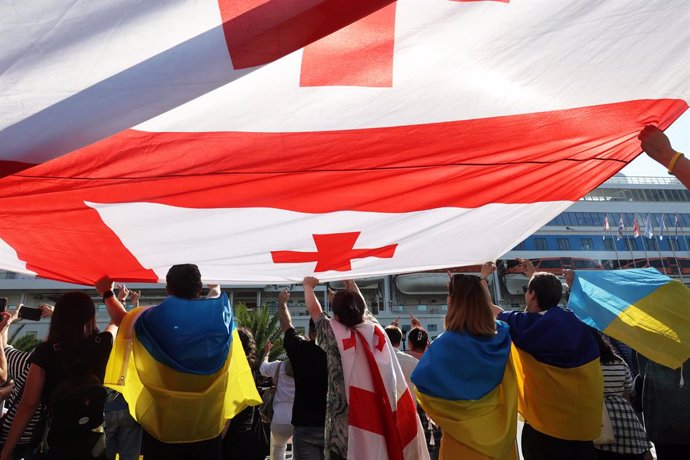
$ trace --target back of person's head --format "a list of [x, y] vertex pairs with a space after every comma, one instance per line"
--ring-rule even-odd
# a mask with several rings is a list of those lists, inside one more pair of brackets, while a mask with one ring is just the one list
[[244, 351], [248, 362], [251, 369], [255, 370], [258, 362], [257, 347], [255, 339], [251, 330], [245, 327], [238, 328], [238, 334]]
[[338, 321], [348, 327], [353, 327], [363, 322], [363, 316], [366, 308], [363, 300], [359, 294], [345, 290], [336, 292], [331, 304], [334, 315], [337, 316]]
[[495, 318], [492, 309], [490, 300], [481, 285], [479, 276], [458, 274], [453, 276], [449, 282], [448, 309], [445, 319], [445, 330], [476, 335], [489, 336], [495, 334], [496, 330]]
[[66, 293], [61, 296], [55, 304], [51, 320], [47, 342], [54, 343], [65, 343], [72, 342], [78, 339], [87, 338], [98, 332], [95, 317], [96, 310], [92, 299], [86, 293], [76, 291]]
[[166, 280], [168, 293], [176, 297], [187, 299], [193, 299], [198, 298], [203, 286], [200, 272], [197, 266], [193, 264], [182, 264], [178, 265], [173, 265], [169, 270], [166, 276]]
[[600, 354], [600, 362], [603, 364], [610, 364], [619, 361], [624, 361], [620, 357], [616, 355], [611, 345], [607, 339], [602, 333], [595, 329], [590, 327], [590, 329], [598, 345]]
[[418, 352], [424, 352], [429, 344], [429, 336], [427, 331], [420, 327], [413, 327], [409, 332], [407, 337], [409, 345], [411, 351]]
[[315, 340], [316, 336], [316, 328], [315, 323], [311, 317], [309, 320], [308, 332], [308, 336], [312, 341]]
[[563, 292], [562, 285], [559, 279], [553, 274], [545, 272], [538, 272], [533, 275], [528, 284], [527, 289], [535, 293], [537, 302], [540, 309], [543, 311], [558, 305], [561, 299]]
[[402, 334], [401, 329], [394, 325], [389, 325], [385, 327], [385, 331], [387, 335], [390, 340], [393, 347], [398, 348], [400, 347], [402, 340]]

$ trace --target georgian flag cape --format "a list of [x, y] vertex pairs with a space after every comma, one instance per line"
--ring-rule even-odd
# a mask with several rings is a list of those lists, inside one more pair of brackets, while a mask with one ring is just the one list
[[158, 281], [174, 263], [197, 262], [205, 279], [237, 283], [282, 283], [315, 273], [323, 280], [431, 269], [475, 263], [499, 257], [640, 154], [637, 134], [646, 123], [666, 128], [687, 109], [690, 98], [690, 11], [685, 0], [571, 1], [534, 0], [474, 1], [430, 0], [205, 0], [170, 2], [123, 0], [30, 2], [15, 0], [0, 6], [0, 190], [0, 268], [66, 281], [90, 283], [105, 273], [119, 280]]
[[336, 320], [330, 320], [341, 358], [349, 416], [347, 458], [360, 460], [406, 460], [429, 459], [429, 454], [422, 425], [417, 413], [414, 397], [408, 387], [393, 348], [384, 331], [380, 325], [365, 321], [350, 329]]

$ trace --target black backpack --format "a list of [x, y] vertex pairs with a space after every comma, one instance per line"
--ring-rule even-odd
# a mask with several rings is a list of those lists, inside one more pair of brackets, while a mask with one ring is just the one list
[[104, 408], [107, 398], [107, 392], [99, 378], [91, 371], [82, 356], [78, 357], [70, 366], [66, 363], [63, 350], [57, 343], [54, 349], [66, 376], [52, 391], [48, 403], [48, 411], [50, 415], [51, 430], [60, 433], [82, 433], [90, 431], [102, 425], [104, 421]]

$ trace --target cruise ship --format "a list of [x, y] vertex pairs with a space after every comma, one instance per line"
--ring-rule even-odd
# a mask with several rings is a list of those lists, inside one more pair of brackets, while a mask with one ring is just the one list
[[[628, 177], [618, 174], [602, 184], [526, 239], [497, 261], [498, 269], [489, 282], [496, 303], [508, 309], [524, 308], [523, 289], [528, 279], [517, 269], [516, 258], [531, 258], [538, 270], [552, 272], [561, 277], [564, 269], [595, 270], [653, 267], [686, 283], [690, 283], [690, 193], [673, 177]], [[419, 319], [432, 338], [442, 332], [445, 313], [448, 275], [446, 269], [357, 280], [370, 308], [382, 324], [388, 324], [399, 317], [402, 330], [410, 330], [410, 314]], [[73, 289], [88, 290], [98, 306], [98, 322], [101, 327], [108, 323], [108, 315], [93, 287], [73, 285], [0, 271], [0, 296], [8, 297], [10, 306], [21, 304], [32, 306], [54, 302], [61, 293]], [[233, 304], [242, 303], [251, 308], [264, 304], [275, 310], [282, 285], [252, 286], [223, 285], [223, 290], [228, 293]], [[301, 286], [291, 286], [290, 310], [296, 327], [304, 328], [308, 323]], [[163, 284], [128, 284], [129, 289], [142, 290], [141, 305], [156, 305], [166, 296]], [[23, 321], [21, 333], [43, 338], [47, 335], [48, 323], [43, 320], [37, 322]], [[478, 273], [480, 266], [452, 267], [449, 271], [455, 273]], [[329, 310], [325, 286], [319, 286], [323, 305]], [[337, 290], [339, 284], [330, 283]]]

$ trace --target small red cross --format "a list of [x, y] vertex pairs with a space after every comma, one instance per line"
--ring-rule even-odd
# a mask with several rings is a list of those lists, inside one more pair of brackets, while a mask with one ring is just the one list
[[361, 232], [350, 232], [348, 233], [322, 234], [314, 234], [313, 238], [317, 249], [315, 252], [281, 251], [271, 251], [272, 258], [274, 263], [300, 263], [317, 262], [314, 272], [339, 271], [351, 271], [351, 260], [369, 257], [386, 258], [393, 258], [397, 244], [388, 245], [380, 248], [362, 249], [354, 249], [355, 244]]

